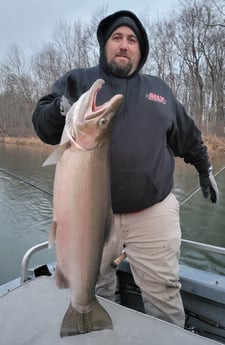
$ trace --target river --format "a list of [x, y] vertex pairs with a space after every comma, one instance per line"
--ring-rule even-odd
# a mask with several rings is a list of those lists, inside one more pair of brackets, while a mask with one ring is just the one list
[[[52, 218], [52, 190], [54, 174], [54, 167], [42, 167], [43, 162], [51, 151], [47, 147], [39, 145], [35, 146], [8, 144], [0, 143], [0, 263], [0, 285], [20, 275], [21, 260], [26, 250], [32, 246], [47, 240]], [[176, 168], [174, 178], [174, 192], [181, 204], [181, 216], [182, 238], [190, 240], [225, 247], [225, 219], [224, 215], [225, 205], [225, 168], [216, 178], [220, 192], [220, 200], [216, 205], [203, 198], [200, 190], [190, 200], [186, 201], [191, 193], [198, 187], [198, 177], [194, 168], [184, 163], [179, 159], [176, 163]], [[209, 254], [196, 250], [182, 248], [181, 262], [189, 265], [207, 270], [225, 274], [225, 256]], [[46, 249], [32, 259], [31, 265], [42, 264], [55, 259], [55, 251]], [[215, 155], [211, 158], [215, 173], [225, 166], [225, 155]]]

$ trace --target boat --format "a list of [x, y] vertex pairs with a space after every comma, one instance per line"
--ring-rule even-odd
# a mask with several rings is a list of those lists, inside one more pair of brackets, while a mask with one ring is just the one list
[[[180, 264], [180, 279], [182, 286], [181, 293], [186, 315], [185, 330], [176, 326], [145, 314], [140, 290], [133, 280], [128, 260], [126, 258], [117, 267], [118, 284], [116, 294], [116, 303], [97, 297], [111, 316], [113, 323], [113, 330], [98, 331], [71, 337], [60, 338], [59, 331], [61, 321], [70, 299], [70, 294], [68, 290], [60, 290], [56, 288], [54, 279], [55, 267], [54, 262], [35, 267], [30, 267], [30, 259], [36, 253], [48, 247], [48, 242], [43, 242], [29, 249], [24, 255], [21, 266], [21, 276], [5, 284], [0, 286], [0, 305], [1, 343], [7, 345], [28, 345], [88, 344], [119, 344], [128, 345], [133, 344], [172, 345], [196, 345], [225, 344], [225, 276], [216, 273], [208, 272]], [[186, 240], [182, 240], [182, 245], [224, 255], [225, 255], [225, 248], [205, 244]]]

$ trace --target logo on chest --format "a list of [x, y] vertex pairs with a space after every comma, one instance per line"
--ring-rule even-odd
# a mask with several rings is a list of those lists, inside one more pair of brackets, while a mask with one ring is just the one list
[[167, 102], [167, 101], [163, 96], [150, 92], [152, 93], [146, 94], [145, 98], [146, 97], [148, 100], [163, 104], [166, 104]]

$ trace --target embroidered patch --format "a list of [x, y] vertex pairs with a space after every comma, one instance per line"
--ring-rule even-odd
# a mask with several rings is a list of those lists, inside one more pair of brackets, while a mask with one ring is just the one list
[[154, 101], [162, 104], [166, 104], [167, 101], [166, 100], [164, 97], [153, 93], [148, 93], [150, 94], [146, 94], [146, 99], [147, 97], [150, 101]]

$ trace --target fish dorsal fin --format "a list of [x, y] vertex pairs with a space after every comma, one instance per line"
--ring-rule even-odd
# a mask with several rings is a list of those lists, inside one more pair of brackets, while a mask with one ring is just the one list
[[59, 145], [49, 156], [44, 162], [42, 166], [53, 165], [57, 164], [57, 163], [60, 159], [66, 148], [68, 147], [69, 142], [70, 141], [66, 142], [62, 145]]

